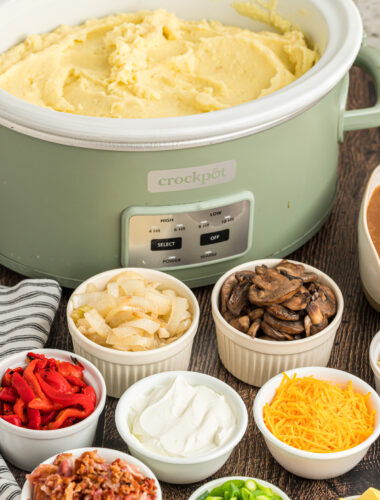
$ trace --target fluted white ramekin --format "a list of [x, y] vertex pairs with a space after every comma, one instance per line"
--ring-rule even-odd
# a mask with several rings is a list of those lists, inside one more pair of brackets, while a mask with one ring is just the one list
[[[154, 270], [142, 268], [121, 268], [104, 272], [88, 279], [75, 289], [69, 300], [67, 308], [67, 318], [69, 330], [71, 335], [75, 352], [92, 362], [100, 371], [105, 379], [107, 390], [107, 395], [119, 398], [128, 387], [137, 381], [152, 374], [168, 371], [181, 370], [187, 370], [189, 365], [194, 337], [197, 331], [199, 320], [199, 307], [197, 299], [190, 289], [181, 281], [166, 273]], [[84, 292], [88, 284], [95, 284], [99, 290], [104, 289], [109, 280], [118, 274], [128, 270], [135, 271], [151, 281], [160, 283], [163, 288], [169, 288], [189, 301], [192, 317], [192, 322], [188, 330], [177, 340], [163, 347], [152, 350], [137, 352], [120, 351], [99, 345], [89, 339], [79, 331], [71, 317], [73, 310], [73, 296]]]
[[[344, 304], [343, 297], [339, 287], [328, 275], [309, 265], [303, 264], [307, 272], [315, 272], [318, 276], [320, 282], [329, 286], [333, 291], [337, 299], [337, 311], [336, 315], [329, 325], [319, 333], [304, 339], [284, 342], [262, 340], [257, 338], [253, 339], [249, 336], [232, 327], [222, 316], [219, 309], [220, 291], [225, 280], [234, 272], [246, 270], [254, 270], [256, 266], [265, 265], [272, 268], [283, 259], [263, 259], [246, 263], [233, 268], [222, 276], [215, 285], [212, 292], [211, 301], [213, 318], [215, 323], [219, 356], [225, 368], [237, 378], [253, 386], [261, 387], [264, 383], [277, 374], [290, 369], [309, 366], [327, 366], [331, 353], [337, 331], [342, 319]], [[299, 264], [299, 262], [289, 261]]]

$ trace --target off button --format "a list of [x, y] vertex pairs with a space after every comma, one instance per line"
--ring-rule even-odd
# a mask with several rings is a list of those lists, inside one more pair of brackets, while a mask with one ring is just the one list
[[227, 230], [222, 230], [217, 232], [202, 234], [200, 238], [200, 245], [203, 246], [214, 244], [221, 242], [227, 241], [229, 238], [230, 229], [225, 229]]
[[157, 251], [172, 250], [181, 249], [182, 247], [182, 238], [170, 238], [168, 239], [155, 239], [151, 240], [151, 251]]

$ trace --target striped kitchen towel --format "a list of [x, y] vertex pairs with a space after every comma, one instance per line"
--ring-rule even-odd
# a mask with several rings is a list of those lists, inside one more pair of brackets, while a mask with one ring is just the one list
[[[58, 283], [52, 280], [44, 279], [27, 279], [12, 287], [0, 286], [0, 360], [22, 350], [32, 350], [43, 347], [47, 340], [52, 322], [59, 305], [61, 294], [61, 289]], [[20, 498], [20, 489], [0, 454], [0, 500], [16, 500]]]

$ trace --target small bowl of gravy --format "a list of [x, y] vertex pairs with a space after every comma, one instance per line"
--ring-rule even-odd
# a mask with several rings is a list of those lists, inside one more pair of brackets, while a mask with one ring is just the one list
[[359, 218], [358, 231], [359, 257], [360, 273], [363, 290], [369, 303], [376, 311], [380, 312], [380, 164], [372, 174], [368, 182], [362, 202]]

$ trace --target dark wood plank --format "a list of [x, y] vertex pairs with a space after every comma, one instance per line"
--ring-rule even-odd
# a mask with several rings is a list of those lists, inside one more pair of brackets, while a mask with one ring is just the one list
[[[307, 244], [290, 257], [316, 266], [334, 278], [342, 289], [346, 303], [342, 325], [337, 336], [329, 365], [351, 372], [374, 385], [374, 381], [368, 360], [368, 350], [371, 339], [380, 328], [380, 316], [370, 308], [362, 293], [359, 276], [356, 233], [357, 221], [361, 198], [365, 183], [371, 172], [380, 162], [380, 129], [372, 129], [347, 134], [341, 149], [339, 168], [340, 181], [337, 200], [332, 213], [323, 229]], [[228, 461], [215, 477], [237, 474], [254, 476], [274, 483], [288, 493], [293, 500], [336, 499], [340, 496], [356, 494], [373, 484], [380, 488], [380, 442], [374, 445], [361, 463], [351, 472], [341, 477], [327, 481], [307, 481], [288, 473], [278, 465], [270, 455], [260, 434], [253, 421], [251, 409], [257, 390], [237, 380], [224, 369], [218, 358], [214, 328], [210, 310], [210, 286], [195, 290], [201, 306], [201, 324], [195, 340], [190, 369], [207, 373], [224, 380], [239, 392], [249, 409], [250, 419], [248, 430], [240, 445], [236, 447]], [[105, 412], [98, 429], [96, 446], [104, 446], [126, 451], [126, 447], [118, 435], [114, 423], [114, 412], [117, 400], [108, 397]], [[373, 85], [358, 69], [353, 69], [350, 96], [350, 106], [356, 108], [373, 104], [375, 97]], [[60, 308], [53, 325], [48, 346], [72, 350], [72, 345], [68, 334], [65, 316], [65, 308], [70, 291], [64, 290]], [[178, 486], [163, 484], [164, 500], [185, 500], [198, 485]], [[11, 285], [17, 283], [22, 277], [0, 266], [0, 284]], [[24, 480], [24, 472], [11, 468], [21, 485]]]

